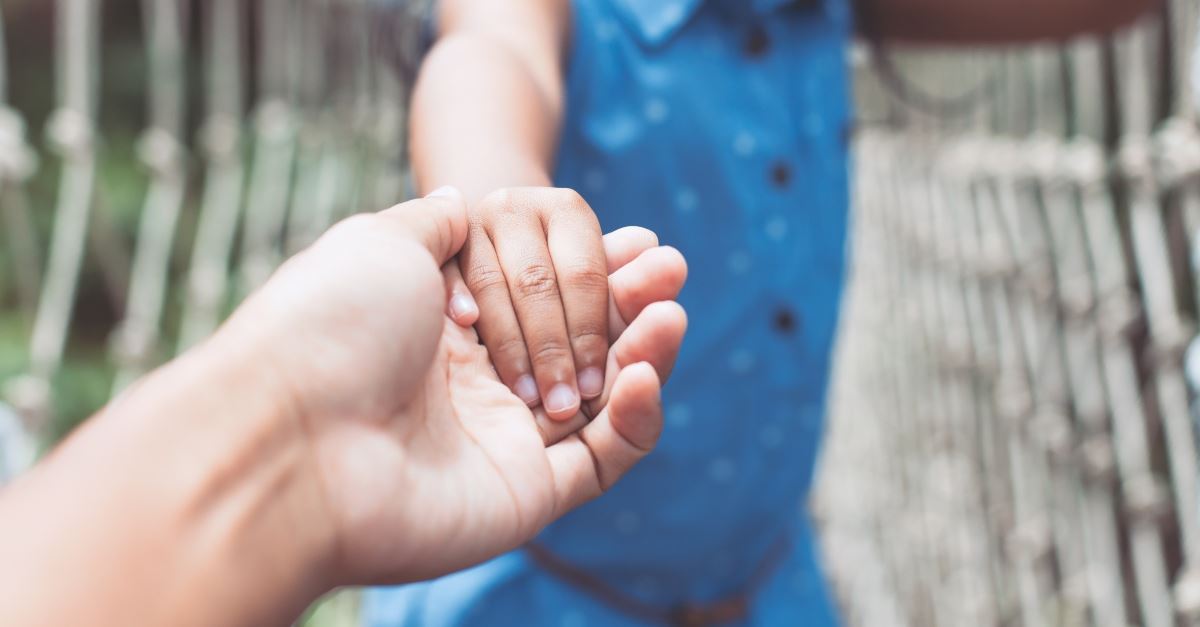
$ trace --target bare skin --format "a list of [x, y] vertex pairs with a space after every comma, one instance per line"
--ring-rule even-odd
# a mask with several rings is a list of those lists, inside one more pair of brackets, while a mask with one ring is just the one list
[[135, 384], [30, 472], [0, 492], [1, 625], [287, 625], [318, 595], [341, 585], [407, 582], [451, 572], [516, 547], [564, 512], [602, 493], [654, 446], [662, 426], [659, 391], [679, 348], [687, 320], [674, 299], [687, 273], [679, 254], [659, 247], [651, 232], [629, 228], [606, 236], [613, 288], [605, 298], [614, 319], [603, 402], [590, 421], [553, 422], [530, 408], [499, 381], [474, 333], [449, 321], [442, 312], [447, 287], [440, 266], [458, 252], [467, 232], [465, 204], [459, 194], [449, 193], [346, 220], [288, 263], [207, 342]]

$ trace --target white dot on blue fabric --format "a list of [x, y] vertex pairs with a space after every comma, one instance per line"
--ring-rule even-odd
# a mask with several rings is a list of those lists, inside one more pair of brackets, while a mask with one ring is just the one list
[[561, 627], [586, 627], [586, 620], [583, 614], [577, 610], [571, 610], [562, 615], [560, 622]]
[[747, 349], [737, 349], [729, 356], [729, 367], [734, 373], [741, 374], [746, 374], [752, 369], [755, 362], [754, 353]]
[[824, 418], [824, 414], [823, 410], [818, 408], [807, 407], [800, 413], [800, 425], [807, 430], [821, 430]]
[[599, 191], [605, 188], [607, 181], [606, 173], [602, 170], [594, 169], [586, 172], [584, 176], [584, 185], [587, 190], [592, 191]]
[[749, 271], [752, 263], [750, 255], [743, 251], [736, 251], [729, 256], [728, 261], [728, 266], [731, 272], [735, 274], [744, 274]]
[[822, 116], [815, 114], [810, 114], [804, 117], [804, 128], [807, 133], [812, 136], [817, 136], [823, 134], [826, 129], [825, 121]]
[[767, 222], [765, 228], [767, 237], [776, 242], [783, 240], [786, 236], [788, 231], [788, 223], [786, 219], [780, 216], [776, 216]]
[[605, 19], [597, 21], [594, 30], [597, 39], [601, 41], [610, 41], [616, 37], [618, 33], [618, 26], [614, 21]]
[[736, 467], [734, 463], [730, 458], [725, 457], [721, 457], [714, 460], [709, 464], [708, 473], [710, 478], [717, 483], [728, 483], [733, 479], [736, 473]]
[[669, 112], [666, 102], [659, 98], [652, 98], [646, 102], [643, 109], [643, 113], [648, 121], [655, 123], [663, 122], [667, 117]]
[[618, 513], [615, 520], [615, 526], [618, 531], [627, 535], [635, 533], [640, 527], [641, 521], [640, 516], [636, 511], [626, 510]]
[[753, 135], [745, 130], [737, 134], [734, 139], [733, 146], [734, 153], [738, 156], [743, 157], [747, 157], [753, 154], [757, 146], [757, 141]]
[[800, 571], [795, 574], [792, 579], [792, 584], [795, 590], [806, 594], [811, 592], [818, 587], [818, 583], [813, 574], [806, 571]]
[[695, 190], [689, 187], [681, 187], [676, 191], [674, 201], [676, 208], [683, 213], [690, 213], [696, 209], [699, 201], [698, 195]]
[[675, 404], [667, 408], [666, 415], [666, 421], [669, 426], [675, 428], [684, 428], [692, 421], [692, 412], [689, 406], [681, 404]]
[[664, 23], [673, 23], [679, 21], [683, 15], [683, 9], [677, 1], [672, 3], [668, 3], [663, 6], [659, 16], [661, 21]]
[[778, 425], [771, 424], [764, 427], [760, 432], [759, 439], [762, 446], [769, 449], [778, 448], [783, 442], [784, 436], [782, 428]]

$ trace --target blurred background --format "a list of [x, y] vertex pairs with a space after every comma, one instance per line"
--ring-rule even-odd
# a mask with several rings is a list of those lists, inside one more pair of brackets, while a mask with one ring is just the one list
[[[1192, 381], [1200, 377], [1200, 353], [1188, 359], [1200, 302], [1196, 236], [1200, 223], [1200, 144], [1193, 76], [1198, 10], [1196, 0], [1172, 0], [1164, 12], [1110, 38], [1006, 50], [904, 50], [862, 45], [851, 51], [858, 102], [854, 262], [822, 472], [812, 508], [823, 530], [825, 556], [849, 625], [1200, 625], [1200, 494]], [[390, 206], [407, 195], [404, 128], [406, 91], [423, 48], [426, 1], [374, 4], [365, 0], [1, 0], [0, 5], [0, 482], [16, 473], [134, 378], [204, 337], [278, 263], [343, 215]], [[355, 624], [356, 598], [345, 592], [311, 610], [306, 624]]]

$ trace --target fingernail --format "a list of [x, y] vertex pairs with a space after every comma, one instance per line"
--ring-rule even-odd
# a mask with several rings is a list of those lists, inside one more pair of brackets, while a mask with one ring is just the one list
[[462, 318], [474, 315], [478, 313], [478, 308], [473, 298], [465, 294], [457, 293], [450, 298], [449, 307], [451, 315], [456, 318]]
[[566, 411], [578, 406], [580, 400], [576, 392], [568, 385], [564, 383], [559, 383], [552, 387], [545, 400], [545, 407], [548, 412], [558, 413]]
[[594, 367], [585, 368], [578, 376], [578, 384], [581, 395], [585, 398], [591, 399], [600, 396], [603, 390], [604, 379], [602, 371], [598, 368]]
[[514, 390], [518, 397], [528, 405], [532, 406], [536, 405], [540, 398], [539, 392], [535, 381], [531, 375], [523, 375], [519, 377], [514, 386]]
[[427, 195], [426, 198], [435, 197], [442, 197], [459, 196], [461, 194], [457, 188], [451, 185], [446, 185], [436, 189]]

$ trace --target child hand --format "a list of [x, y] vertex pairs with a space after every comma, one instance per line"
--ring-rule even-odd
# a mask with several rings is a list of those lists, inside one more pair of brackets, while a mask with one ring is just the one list
[[462, 326], [475, 325], [501, 380], [532, 408], [540, 402], [551, 419], [566, 420], [578, 414], [582, 400], [598, 399], [604, 391], [609, 332], [609, 293], [608, 270], [599, 223], [589, 205], [573, 190], [548, 188], [510, 188], [488, 194], [471, 212], [468, 240], [458, 260], [464, 282], [450, 286], [449, 316]]

